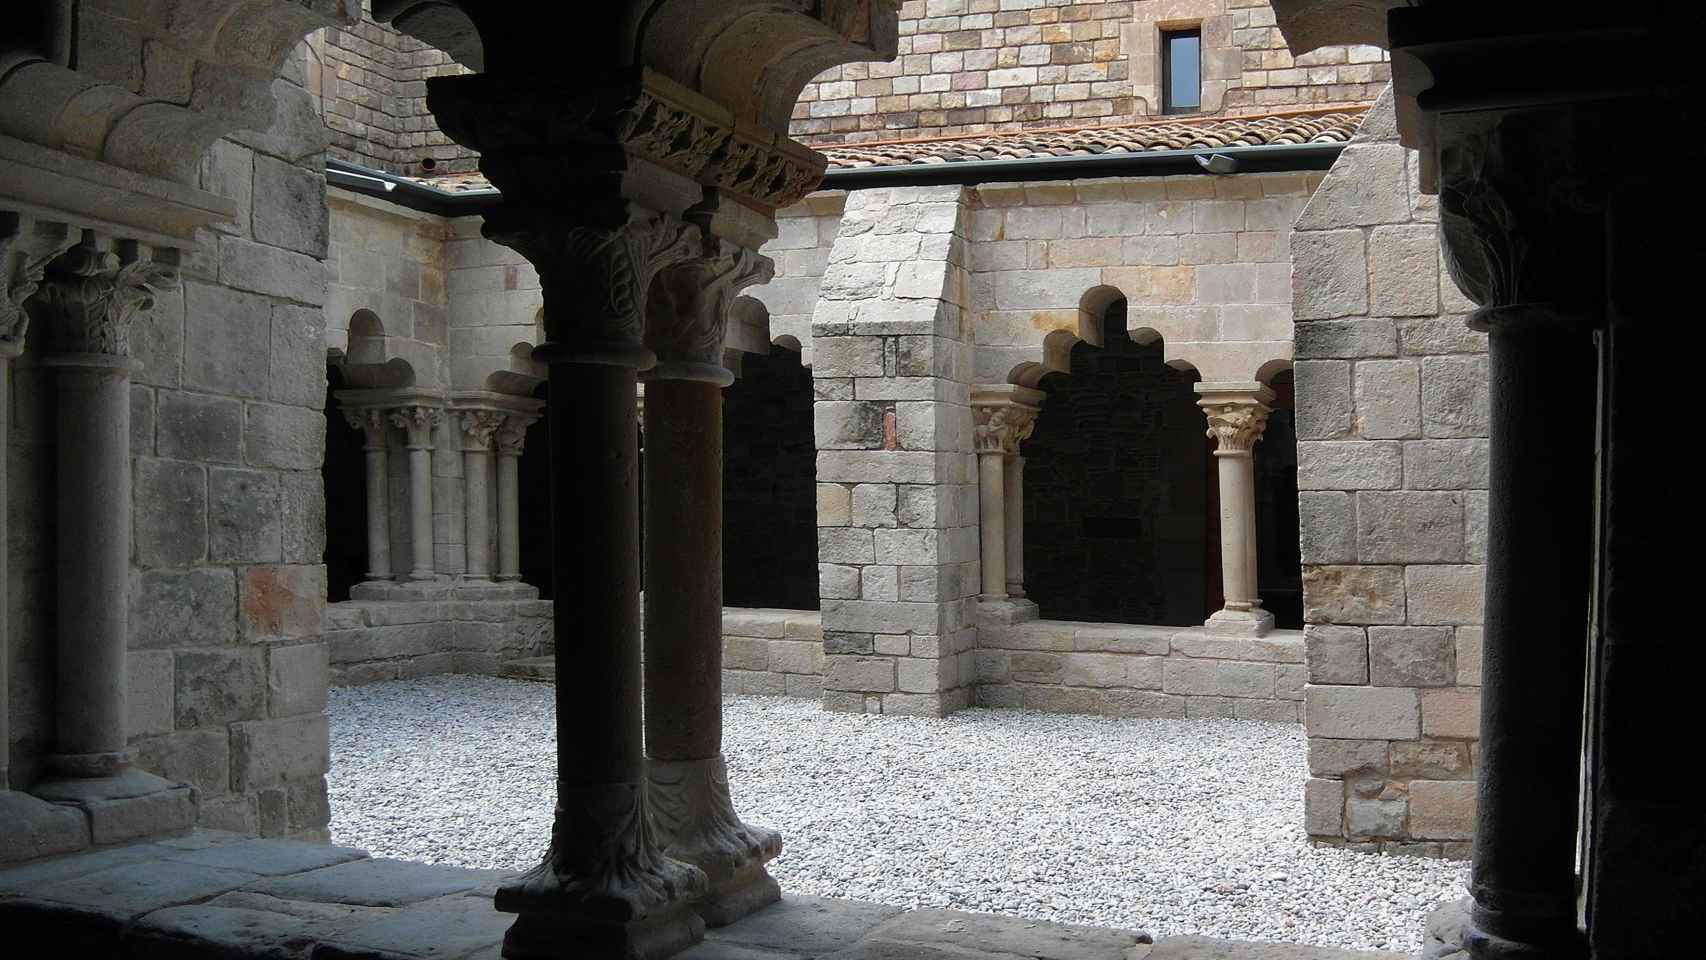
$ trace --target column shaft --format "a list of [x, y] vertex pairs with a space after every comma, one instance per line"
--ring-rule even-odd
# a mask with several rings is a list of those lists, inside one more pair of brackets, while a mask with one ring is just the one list
[[1006, 593], [1012, 598], [1022, 598], [1026, 595], [1023, 586], [1024, 522], [1023, 475], [1024, 458], [1016, 454], [1005, 458], [1004, 473]]
[[1227, 610], [1250, 611], [1256, 605], [1253, 564], [1254, 550], [1254, 492], [1253, 465], [1250, 450], [1237, 451], [1216, 451], [1220, 498], [1220, 526], [1224, 605]]
[[1477, 818], [1472, 884], [1474, 926], [1489, 937], [1471, 948], [1477, 958], [1528, 956], [1537, 947], [1558, 958], [1584, 955], [1576, 924], [1575, 856], [1592, 547], [1596, 357], [1588, 330], [1541, 308], [1519, 306], [1479, 310], [1475, 324], [1489, 331], [1490, 475]]
[[57, 368], [57, 583], [56, 752], [49, 763], [66, 777], [108, 777], [122, 772], [128, 765], [126, 660], [129, 581], [129, 534], [131, 526], [129, 359], [104, 355], [74, 354], [51, 357], [47, 362]]
[[498, 559], [497, 579], [503, 581], [520, 580], [519, 511], [519, 454], [500, 449], [497, 459], [497, 487]]
[[[9, 459], [10, 377], [13, 359], [21, 352], [21, 341], [0, 338], [0, 584], [9, 584], [9, 532], [7, 519], [9, 496], [7, 463]], [[10, 734], [9, 727], [9, 603], [0, 603], [0, 793], [11, 789], [9, 777]]]
[[410, 492], [410, 531], [412, 554], [411, 580], [431, 580], [435, 576], [433, 554], [431, 448], [411, 440], [408, 450]]
[[366, 473], [366, 522], [368, 565], [367, 579], [371, 581], [389, 580], [392, 575], [390, 552], [388, 478], [388, 469], [385, 431], [382, 423], [376, 430], [370, 430], [364, 449]]
[[982, 571], [980, 600], [1000, 600], [1006, 598], [1006, 512], [1003, 501], [1004, 485], [1004, 454], [999, 450], [978, 452], [979, 474], [981, 563]]
[[465, 538], [465, 568], [464, 579], [482, 581], [491, 579], [490, 525], [491, 503], [491, 456], [488, 450], [471, 450], [464, 450], [465, 507], [466, 513]]

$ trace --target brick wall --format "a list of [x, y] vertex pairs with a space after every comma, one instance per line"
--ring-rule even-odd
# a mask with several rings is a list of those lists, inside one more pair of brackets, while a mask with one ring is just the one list
[[1301, 215], [1292, 236], [1301, 538], [1309, 684], [1306, 693], [1310, 772], [1305, 804], [1308, 832], [1319, 841], [1407, 852], [1466, 856], [1473, 823], [1488, 465], [1485, 337], [1465, 328], [1463, 315], [1472, 308], [1441, 267], [1436, 200], [1416, 190], [1416, 157], [1398, 143], [1389, 94], [1372, 112]]
[[1159, 114], [1159, 27], [1195, 24], [1202, 29], [1204, 113], [1245, 113], [1373, 100], [1390, 75], [1384, 52], [1375, 47], [1329, 47], [1295, 58], [1287, 51], [1268, 4], [1262, 0], [908, 0], [901, 7], [899, 54], [893, 62], [852, 64], [830, 69], [804, 88], [790, 127], [797, 139], [814, 144], [975, 134], [1000, 130], [1108, 124]]

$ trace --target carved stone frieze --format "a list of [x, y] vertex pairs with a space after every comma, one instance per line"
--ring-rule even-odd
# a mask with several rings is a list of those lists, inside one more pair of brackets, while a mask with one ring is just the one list
[[129, 328], [137, 313], [152, 307], [155, 292], [177, 285], [176, 251], [157, 251], [133, 241], [106, 242], [86, 230], [81, 241], [48, 264], [38, 289], [24, 306], [32, 318], [47, 334], [56, 353], [95, 354], [121, 358], [129, 357]]
[[984, 405], [974, 405], [974, 447], [978, 453], [999, 453], [1012, 456], [1017, 453], [1021, 442], [1031, 436], [1038, 412], [1036, 408], [1015, 403], [1008, 402]]
[[37, 290], [49, 263], [69, 249], [81, 237], [79, 232], [62, 223], [44, 222], [24, 214], [0, 211], [0, 313], [0, 356], [16, 356], [23, 348], [29, 317], [23, 305]]

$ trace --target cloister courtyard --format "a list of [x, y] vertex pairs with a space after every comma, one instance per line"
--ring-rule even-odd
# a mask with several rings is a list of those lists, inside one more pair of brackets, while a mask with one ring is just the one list
[[[1143, 720], [971, 708], [942, 719], [835, 713], [798, 698], [739, 696], [724, 702], [725, 754], [744, 819], [782, 832], [786, 846], [770, 867], [786, 896], [818, 896], [912, 907], [939, 907], [1049, 921], [1146, 930], [1158, 938], [1185, 935], [1414, 952], [1429, 910], [1464, 894], [1467, 863], [1310, 847], [1302, 825], [1305, 736], [1296, 724], [1221, 719]], [[552, 690], [545, 684], [476, 677], [438, 677], [332, 690], [331, 839], [387, 857], [517, 871], [536, 863], [549, 828], [555, 734]]]

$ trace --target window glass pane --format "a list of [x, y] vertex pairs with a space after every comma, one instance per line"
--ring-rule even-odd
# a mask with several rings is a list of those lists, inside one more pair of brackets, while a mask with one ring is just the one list
[[1166, 47], [1167, 73], [1166, 110], [1192, 110], [1200, 107], [1200, 33], [1194, 32], [1169, 34], [1164, 37]]

